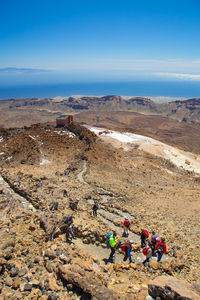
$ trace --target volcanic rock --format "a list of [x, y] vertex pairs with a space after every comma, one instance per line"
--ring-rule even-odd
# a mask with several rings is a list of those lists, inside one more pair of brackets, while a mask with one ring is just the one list
[[66, 265], [60, 267], [59, 270], [60, 277], [64, 280], [65, 280], [69, 283], [71, 283], [80, 288], [86, 293], [88, 293], [92, 295], [93, 299], [97, 299], [102, 300], [102, 299], [107, 300], [116, 300], [117, 298], [111, 290], [109, 289], [98, 280], [97, 277], [84, 271], [83, 269], [77, 266]]
[[185, 281], [177, 279], [177, 278], [169, 276], [161, 276], [149, 282], [148, 287], [148, 292], [150, 296], [155, 297], [153, 298], [159, 297], [163, 300], [186, 300], [184, 299], [193, 300], [200, 300], [200, 296], [196, 293], [190, 284]]

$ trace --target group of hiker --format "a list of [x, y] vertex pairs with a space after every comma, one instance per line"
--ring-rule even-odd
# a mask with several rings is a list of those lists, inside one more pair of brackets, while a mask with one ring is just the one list
[[[147, 230], [143, 229], [142, 230], [140, 235], [141, 239], [141, 245], [142, 251], [145, 256], [145, 260], [143, 261], [143, 265], [150, 262], [152, 256], [157, 256], [157, 261], [160, 262], [164, 253], [165, 255], [167, 251], [166, 247], [165, 240], [164, 238], [159, 238], [158, 234], [157, 234], [153, 231], [151, 236], [149, 239], [149, 234]], [[117, 236], [116, 232], [113, 232], [113, 234], [108, 233], [106, 238], [107, 244], [111, 251], [109, 257], [109, 261], [113, 261], [117, 244]], [[122, 251], [124, 252], [124, 259], [123, 259], [125, 262], [128, 258], [130, 264], [132, 261], [131, 253], [134, 242], [135, 241], [131, 240], [125, 242], [121, 244]], [[128, 237], [131, 224], [130, 220], [126, 217], [124, 217], [124, 221], [122, 223], [123, 228], [123, 232], [122, 236], [124, 236]]]
[[[149, 239], [149, 235], [148, 230], [142, 229], [140, 236], [141, 240], [141, 246], [143, 254], [147, 257], [145, 259], [143, 262], [144, 265], [150, 262], [152, 256], [157, 256], [157, 262], [161, 261], [163, 254], [166, 254], [167, 250], [164, 238], [159, 238], [158, 234], [153, 231], [151, 236]], [[121, 248], [124, 253], [124, 262], [128, 259], [130, 264], [132, 261], [131, 252], [133, 248], [134, 240], [126, 241], [123, 243], [117, 243], [117, 235], [115, 231], [113, 234], [107, 232], [106, 238], [106, 242], [109, 249], [110, 247], [110, 255], [108, 259], [109, 261], [113, 262], [114, 260], [115, 253], [117, 246], [121, 247]], [[76, 238], [74, 231], [73, 219], [71, 215], [65, 215], [59, 224], [53, 226], [51, 231], [49, 234], [49, 240], [52, 241], [57, 227], [57, 225], [61, 232], [66, 234], [66, 241], [71, 244], [72, 240]], [[122, 225], [123, 229], [122, 236], [127, 238], [131, 229], [131, 223], [130, 219], [125, 216]], [[98, 205], [97, 200], [94, 200], [92, 211], [92, 216], [97, 216]], [[56, 210], [57, 206], [53, 202], [49, 210]], [[45, 216], [43, 219], [41, 218], [40, 222], [45, 229]]]
[[157, 256], [157, 261], [160, 262], [162, 258], [163, 254], [166, 254], [167, 250], [164, 238], [160, 238], [153, 230], [150, 240], [149, 239], [149, 232], [148, 234], [147, 230], [142, 230], [141, 235], [141, 248], [143, 248], [143, 254], [146, 255], [146, 258], [144, 262], [143, 263], [149, 262], [152, 256]]
[[[160, 262], [164, 253], [165, 255], [167, 251], [166, 247], [165, 240], [164, 238], [159, 238], [158, 234], [157, 234], [153, 231], [151, 236], [149, 239], [149, 234], [147, 230], [143, 229], [142, 230], [140, 235], [141, 241], [141, 245], [142, 251], [145, 256], [145, 261], [144, 259], [143, 264], [149, 263], [152, 257], [156, 257], [157, 255], [157, 261]], [[113, 232], [113, 234], [108, 233], [106, 237], [107, 246], [110, 248], [111, 252], [110, 251], [109, 261], [113, 261], [114, 256], [117, 245], [117, 236], [116, 232]], [[134, 244], [133, 240], [131, 240], [123, 243], [121, 246], [124, 253], [124, 260], [125, 262], [128, 258], [130, 264], [132, 261], [131, 255], [132, 245]], [[123, 231], [122, 236], [124, 237], [128, 237], [131, 226], [131, 222], [130, 219], [125, 216], [123, 221], [122, 223]], [[92, 209], [92, 214], [93, 216], [97, 216], [98, 205], [97, 200], [94, 200], [93, 206]]]
[[[149, 239], [149, 234], [147, 230], [143, 229], [142, 230], [140, 235], [141, 241], [141, 245], [142, 251], [145, 257], [145, 260], [143, 261], [143, 265], [150, 262], [151, 258], [155, 256], [156, 257], [157, 255], [157, 261], [160, 262], [164, 253], [165, 255], [167, 251], [166, 247], [165, 240], [164, 238], [159, 238], [158, 234], [157, 234], [153, 231], [151, 236]], [[109, 249], [110, 247], [110, 255], [108, 259], [111, 263], [114, 259], [116, 249], [118, 244], [117, 240], [117, 236], [116, 232], [112, 232], [114, 234], [108, 233], [106, 237], [106, 242]], [[131, 240], [129, 241], [125, 241], [125, 242], [121, 244], [122, 251], [124, 252], [124, 259], [122, 260], [126, 261], [128, 258], [130, 264], [132, 261], [131, 253], [134, 242], [135, 241]], [[129, 232], [131, 228], [131, 222], [129, 218], [125, 216], [123, 221], [122, 223], [123, 231], [122, 235], [123, 237], [127, 237], [129, 236]], [[94, 200], [94, 202], [92, 208], [92, 216], [97, 216], [98, 205], [97, 200]]]

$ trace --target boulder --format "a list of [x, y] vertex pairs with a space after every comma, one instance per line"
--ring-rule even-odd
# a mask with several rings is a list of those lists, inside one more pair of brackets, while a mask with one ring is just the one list
[[56, 252], [50, 249], [47, 249], [44, 254], [44, 256], [45, 256], [53, 260], [54, 259], [57, 257]]
[[0, 266], [5, 266], [7, 264], [7, 260], [1, 257], [0, 260]]
[[130, 267], [134, 269], [137, 269], [137, 265], [134, 263], [130, 263]]
[[74, 200], [70, 199], [69, 202], [69, 206], [73, 211], [77, 210], [78, 206], [79, 200]]
[[51, 273], [53, 272], [53, 267], [50, 261], [47, 261], [46, 264], [46, 266], [45, 266], [48, 272]]
[[49, 240], [52, 241], [54, 236], [55, 228], [56, 230], [57, 221], [56, 217], [52, 215], [48, 214], [44, 214], [40, 216], [40, 226], [46, 233]]
[[49, 208], [51, 211], [56, 210], [58, 210], [58, 202], [56, 201], [54, 201], [50, 203]]
[[27, 282], [24, 286], [24, 291], [31, 291], [32, 289], [32, 284], [28, 283]]
[[92, 299], [107, 300], [117, 300], [117, 296], [114, 295], [113, 291], [107, 288], [94, 274], [90, 273], [88, 273], [81, 268], [77, 266], [69, 265], [59, 266], [59, 273], [60, 277], [68, 283], [71, 283], [81, 289], [86, 293], [92, 296]]
[[150, 266], [155, 270], [159, 269], [159, 263], [156, 261], [150, 261]]
[[18, 274], [20, 278], [21, 277], [24, 276], [26, 273], [27, 275], [28, 269], [25, 267], [21, 269]]
[[149, 282], [148, 287], [148, 292], [150, 296], [155, 297], [153, 298], [159, 297], [163, 300], [200, 300], [200, 296], [196, 293], [192, 286], [186, 281], [177, 279], [177, 278], [170, 276], [160, 276]]
[[19, 269], [16, 267], [12, 267], [10, 271], [10, 276], [13, 277], [17, 276], [18, 272], [19, 274]]
[[16, 277], [13, 282], [12, 287], [14, 289], [18, 289], [20, 287], [21, 281], [19, 277]]
[[161, 266], [163, 271], [164, 271], [170, 275], [172, 275], [172, 270], [171, 263], [167, 261], [163, 261], [165, 262], [161, 262]]

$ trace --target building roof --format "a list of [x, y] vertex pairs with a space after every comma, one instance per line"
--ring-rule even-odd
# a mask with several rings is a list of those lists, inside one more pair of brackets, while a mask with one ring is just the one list
[[68, 115], [61, 115], [57, 117], [56, 118], [56, 119], [61, 120], [67, 119]]

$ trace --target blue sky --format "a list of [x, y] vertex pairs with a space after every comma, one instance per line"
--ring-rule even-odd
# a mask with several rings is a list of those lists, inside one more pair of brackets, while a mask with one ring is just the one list
[[[169, 0], [165, 1], [149, 0], [132, 1], [127, 0], [121, 1], [105, 0], [82, 1], [54, 0], [0, 0], [0, 9], [1, 13], [0, 24], [0, 68], [12, 67], [19, 68], [34, 68], [54, 70], [38, 77], [48, 80], [66, 81], [109, 80], [155, 80], [159, 79], [168, 80], [200, 80], [200, 0]], [[3, 76], [0, 75], [0, 79], [2, 83], [13, 80], [17, 83], [23, 80], [33, 81], [37, 80], [37, 75], [18, 70], [2, 70]]]

